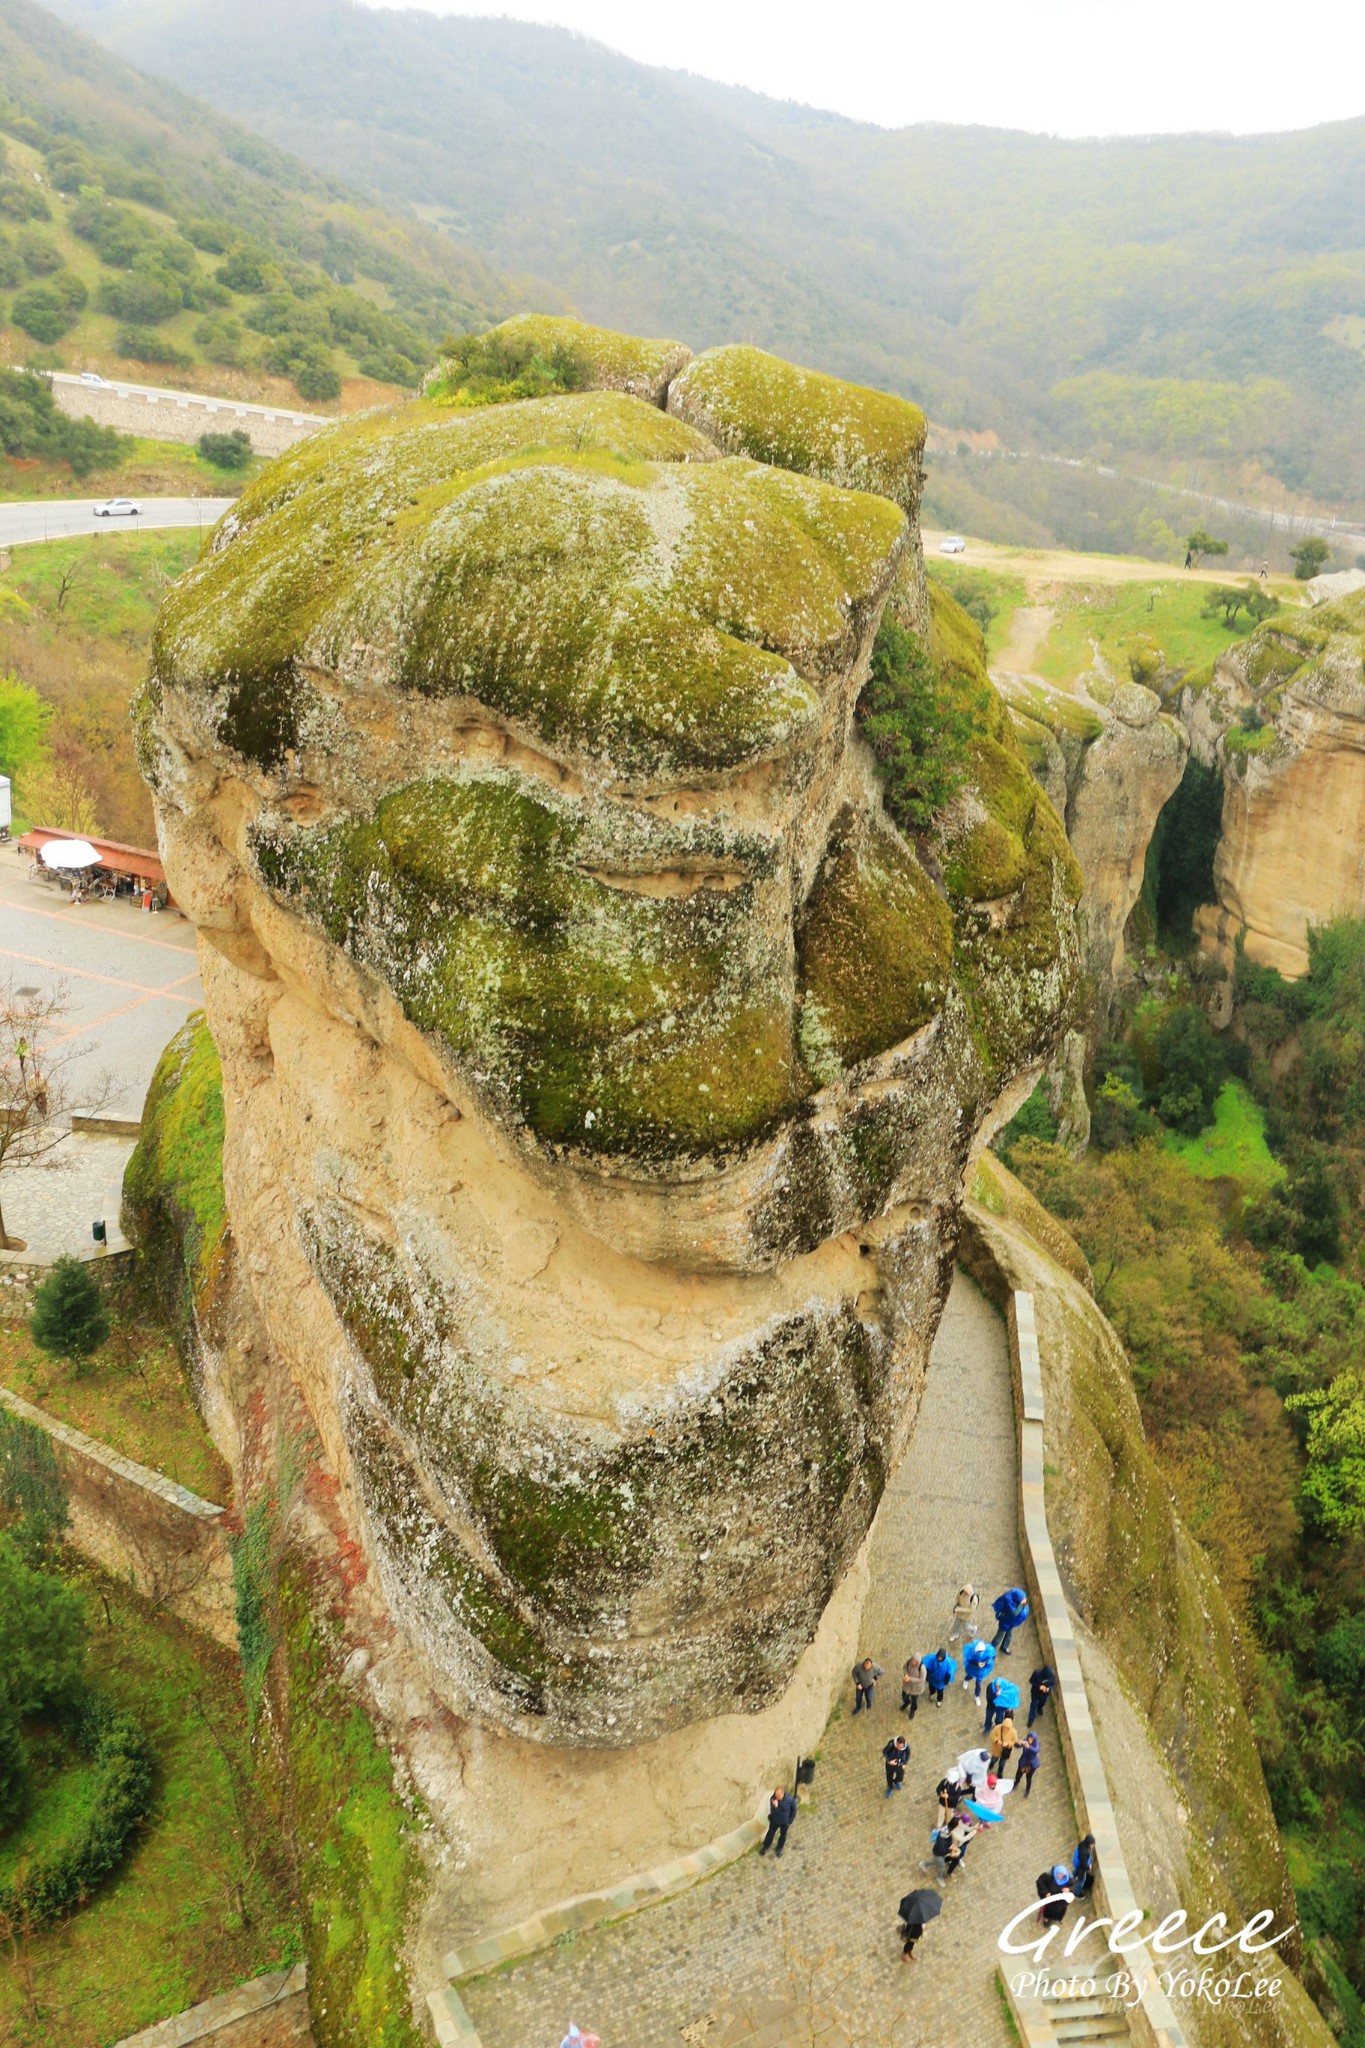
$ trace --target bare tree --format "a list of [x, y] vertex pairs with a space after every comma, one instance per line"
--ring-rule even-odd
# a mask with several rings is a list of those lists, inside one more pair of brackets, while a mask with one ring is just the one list
[[[17, 987], [12, 977], [0, 983], [0, 1197], [4, 1193], [6, 1171], [41, 1161], [67, 1138], [73, 1108], [97, 1115], [110, 1100], [113, 1085], [107, 1075], [97, 1074], [85, 1080], [80, 1071], [89, 1051], [60, 1028], [71, 1007], [65, 986], [58, 982], [46, 990]], [[0, 1249], [21, 1249], [23, 1243], [9, 1238], [0, 1199]]]

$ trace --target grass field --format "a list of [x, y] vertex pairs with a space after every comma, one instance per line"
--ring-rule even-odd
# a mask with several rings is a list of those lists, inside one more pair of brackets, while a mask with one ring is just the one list
[[[118, 1703], [138, 1715], [156, 1754], [157, 1796], [150, 1822], [126, 1862], [89, 1903], [66, 1920], [8, 1947], [0, 1977], [0, 2041], [10, 2048], [99, 2048], [295, 1957], [297, 1933], [280, 1827], [252, 1786], [241, 1679], [236, 1660], [193, 1631], [149, 1610], [122, 1586], [73, 1561], [70, 1579], [84, 1594], [90, 1623], [90, 1677]], [[81, 1795], [82, 1773], [71, 1766], [49, 1780], [37, 1819], [51, 1832]]]
[[83, 478], [76, 477], [66, 463], [34, 457], [0, 457], [0, 500], [16, 501], [88, 499], [115, 496], [234, 496], [264, 465], [264, 459], [254, 456], [245, 468], [234, 471], [219, 469], [202, 459], [194, 446], [130, 436], [131, 444], [122, 462], [95, 470]]
[[0, 1383], [56, 1417], [212, 1501], [228, 1504], [230, 1484], [228, 1470], [210, 1440], [191, 1399], [175, 1349], [163, 1331], [134, 1321], [122, 1323], [102, 1349], [79, 1371], [40, 1352], [28, 1335], [26, 1317], [18, 1314], [7, 1299], [0, 1327]]
[[1283, 1173], [1266, 1143], [1263, 1111], [1240, 1082], [1231, 1079], [1223, 1085], [1216, 1102], [1214, 1124], [1194, 1138], [1184, 1138], [1172, 1132], [1167, 1135], [1165, 1148], [1181, 1160], [1190, 1172], [1202, 1179], [1234, 1178], [1250, 1191], [1260, 1191]]
[[0, 624], [21, 625], [38, 616], [54, 627], [74, 628], [101, 639], [146, 642], [164, 589], [195, 560], [203, 537], [196, 531], [174, 529], [71, 538], [15, 548], [0, 581]]
[[[1128, 679], [1132, 653], [1155, 646], [1166, 670], [1184, 673], [1207, 664], [1249, 632], [1252, 622], [1242, 613], [1231, 631], [1219, 615], [1210, 619], [1202, 614], [1211, 586], [1207, 581], [1171, 578], [1154, 563], [1148, 575], [1133, 577], [1131, 562], [1119, 561], [1124, 575], [1105, 581], [1102, 562], [1094, 558], [1094, 580], [1055, 580], [1042, 569], [1036, 578], [987, 566], [933, 563], [931, 571], [962, 602], [981, 595], [996, 610], [986, 629], [988, 657], [998, 658], [1006, 644], [1015, 613], [1024, 605], [1044, 607], [1053, 617], [1031, 665], [1034, 673], [1065, 688], [1100, 661], [1118, 681]], [[1285, 586], [1277, 584], [1276, 594], [1285, 595]]]

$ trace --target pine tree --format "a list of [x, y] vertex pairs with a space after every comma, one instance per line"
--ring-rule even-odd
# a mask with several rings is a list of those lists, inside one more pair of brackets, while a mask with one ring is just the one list
[[73, 1362], [86, 1359], [105, 1341], [111, 1326], [97, 1282], [89, 1267], [69, 1253], [58, 1258], [36, 1292], [29, 1327], [34, 1343], [51, 1355]]

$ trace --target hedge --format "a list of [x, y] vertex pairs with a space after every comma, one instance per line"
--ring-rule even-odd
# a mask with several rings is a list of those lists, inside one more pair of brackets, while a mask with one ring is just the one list
[[0, 1919], [37, 1926], [84, 1902], [122, 1860], [134, 1832], [150, 1811], [154, 1792], [153, 1753], [136, 1718], [94, 1695], [87, 1695], [80, 1711], [74, 1740], [95, 1766], [92, 1800], [69, 1837], [23, 1867], [12, 1881], [0, 1884]]

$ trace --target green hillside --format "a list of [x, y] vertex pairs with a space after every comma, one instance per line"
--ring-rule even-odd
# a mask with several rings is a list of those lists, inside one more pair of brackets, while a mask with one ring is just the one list
[[[1263, 500], [1280, 496], [1268, 480], [1341, 507], [1365, 501], [1365, 120], [1270, 138], [1197, 137], [1075, 142], [978, 129], [923, 126], [892, 132], [641, 65], [567, 32], [507, 21], [364, 9], [345, 0], [241, 0], [229, 11], [203, 0], [60, 0], [61, 8], [149, 69], [167, 75], [328, 172], [355, 178], [470, 242], [503, 270], [555, 282], [585, 317], [706, 346], [736, 333], [793, 358], [914, 395], [941, 427], [994, 432], [1009, 448], [1046, 448]], [[1012, 487], [1002, 464], [981, 464], [980, 489], [1003, 499]], [[1036, 480], [1050, 505], [1078, 482], [1055, 473]], [[1088, 544], [1083, 507], [1069, 543]]]
[[43, 367], [95, 368], [326, 407], [341, 403], [344, 381], [360, 378], [385, 386], [415, 384], [442, 335], [505, 312], [517, 299], [480, 257], [401, 210], [388, 212], [165, 85], [147, 79], [27, 0], [0, 0], [0, 361]]

